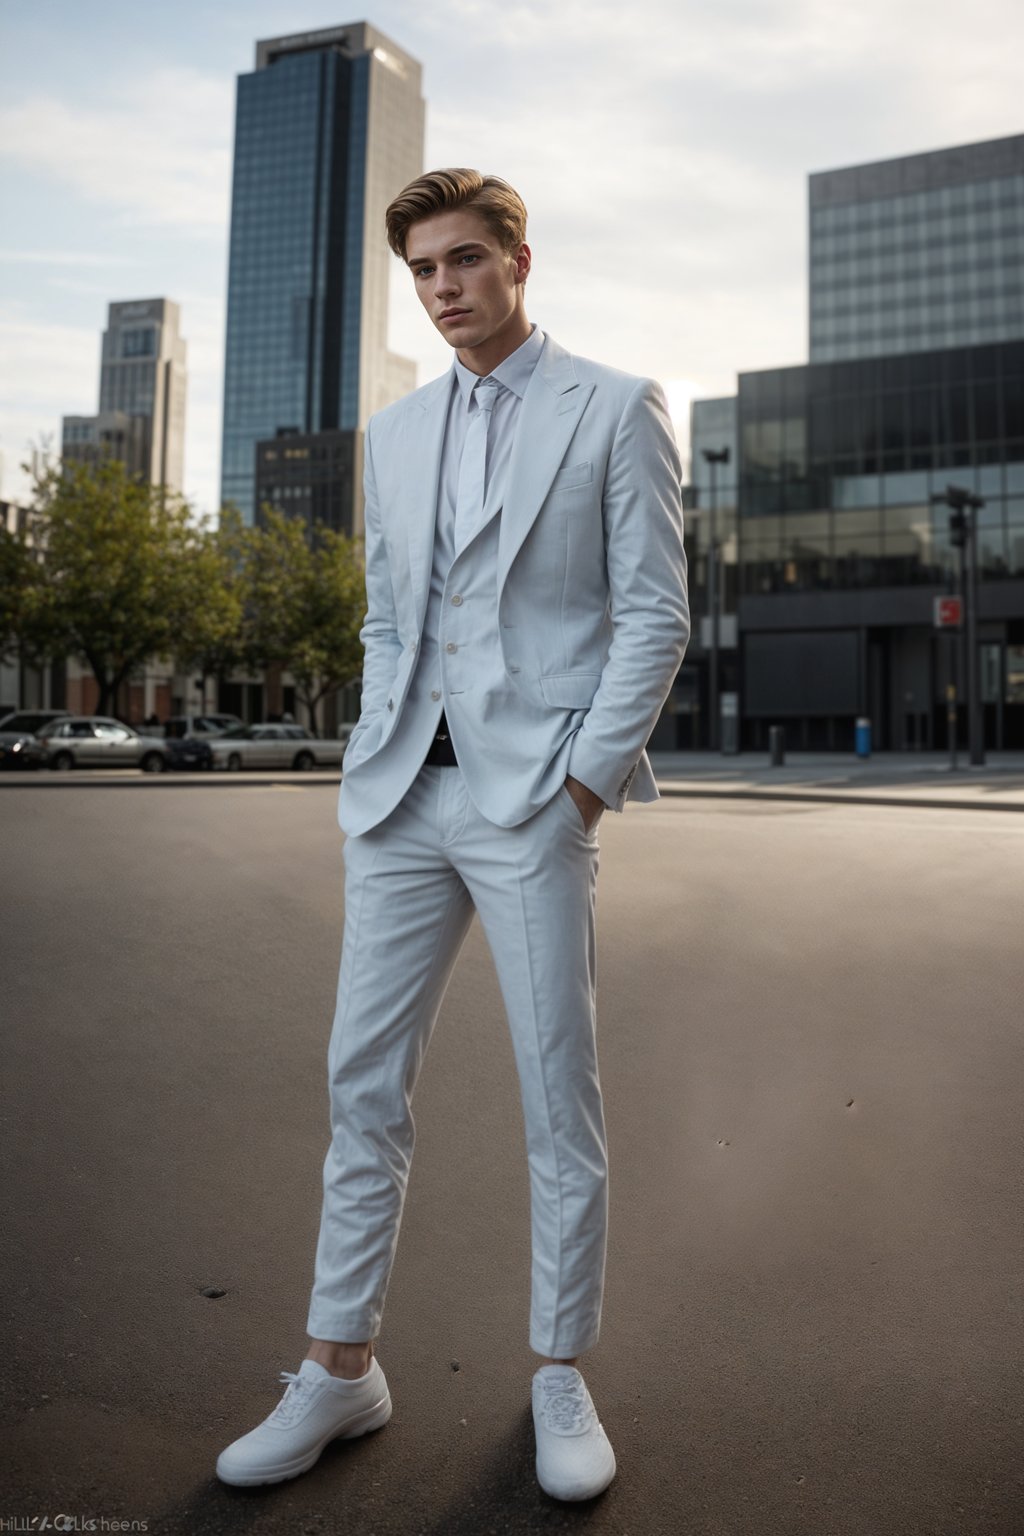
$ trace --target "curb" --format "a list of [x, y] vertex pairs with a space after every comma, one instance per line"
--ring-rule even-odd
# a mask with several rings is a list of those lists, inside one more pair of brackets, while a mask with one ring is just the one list
[[[794, 786], [721, 788], [689, 782], [658, 782], [661, 798], [756, 801], [844, 805], [863, 805], [896, 808], [1024, 813], [1024, 801], [961, 799], [942, 794], [930, 798], [917, 794], [891, 794], [855, 789], [842, 791]], [[116, 775], [84, 770], [74, 774], [53, 774], [42, 771], [31, 773], [0, 773], [0, 789], [26, 788], [55, 791], [74, 789], [158, 789], [251, 788], [340, 786], [340, 775], [319, 773], [205, 774], [147, 774], [127, 772]]]
[[871, 805], [901, 808], [1011, 812], [1024, 813], [1024, 802], [967, 800], [943, 797], [926, 798], [912, 795], [888, 795], [867, 791], [834, 791], [796, 788], [780, 789], [747, 788], [739, 789], [719, 789], [658, 783], [661, 797], [716, 799], [753, 800], [854, 805]]

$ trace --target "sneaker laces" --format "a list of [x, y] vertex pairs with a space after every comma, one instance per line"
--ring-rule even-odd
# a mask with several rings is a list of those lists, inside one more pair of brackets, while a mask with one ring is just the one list
[[539, 1406], [539, 1414], [545, 1427], [557, 1433], [566, 1434], [582, 1433], [589, 1425], [593, 1411], [584, 1381], [580, 1376], [568, 1381], [563, 1378], [551, 1379], [540, 1377], [543, 1394]]
[[308, 1376], [301, 1376], [297, 1373], [282, 1371], [278, 1380], [290, 1383], [280, 1403], [270, 1416], [270, 1420], [276, 1424], [287, 1427], [294, 1423], [305, 1411], [309, 1404], [311, 1391], [319, 1384]]

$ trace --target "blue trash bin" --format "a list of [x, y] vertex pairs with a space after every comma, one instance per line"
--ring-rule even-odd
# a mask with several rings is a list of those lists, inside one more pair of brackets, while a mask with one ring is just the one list
[[860, 717], [856, 719], [855, 730], [855, 752], [858, 757], [867, 758], [871, 756], [871, 722], [869, 718]]

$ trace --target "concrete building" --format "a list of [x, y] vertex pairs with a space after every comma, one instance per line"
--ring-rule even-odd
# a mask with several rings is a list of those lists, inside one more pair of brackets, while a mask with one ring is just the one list
[[[387, 350], [388, 286], [392, 259], [384, 237], [384, 213], [389, 200], [423, 169], [424, 108], [419, 64], [368, 23], [357, 23], [258, 42], [255, 70], [238, 78], [229, 268], [221, 500], [236, 505], [250, 524], [256, 516], [257, 443], [269, 443], [284, 428], [307, 438], [316, 433], [361, 432], [371, 414], [415, 387], [415, 365]], [[361, 506], [355, 506], [352, 521], [361, 523]]]
[[120, 459], [132, 474], [139, 475], [150, 483], [181, 492], [183, 485], [187, 376], [186, 343], [180, 334], [180, 307], [169, 299], [111, 302], [102, 343], [98, 415], [92, 417], [72, 416], [63, 417], [62, 456], [66, 459], [94, 462], [103, 457]]
[[701, 620], [677, 687], [677, 720], [661, 734], [681, 746], [708, 743], [709, 687], [707, 557], [712, 492], [702, 449], [730, 446], [730, 464], [719, 471], [715, 494], [724, 576], [720, 689], [737, 693], [742, 745], [764, 749], [770, 724], [783, 724], [795, 749], [852, 749], [856, 718], [870, 718], [875, 746], [898, 751], [946, 747], [946, 686], [958, 683], [960, 744], [966, 739], [963, 647], [933, 629], [934, 598], [957, 590], [959, 556], [951, 541], [948, 509], [932, 501], [953, 483], [985, 499], [978, 516], [979, 651], [985, 743], [992, 748], [1020, 748], [1024, 739], [1024, 135], [810, 177], [811, 363], [739, 375], [737, 398], [693, 402], [689, 506], [695, 616]]

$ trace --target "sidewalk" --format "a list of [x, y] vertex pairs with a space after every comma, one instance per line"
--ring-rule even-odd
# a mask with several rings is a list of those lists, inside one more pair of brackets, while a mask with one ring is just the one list
[[957, 770], [951, 770], [948, 758], [941, 754], [876, 753], [864, 761], [851, 754], [788, 753], [783, 767], [772, 767], [767, 753], [750, 753], [728, 756], [704, 752], [651, 752], [651, 761], [662, 795], [713, 798], [774, 799], [984, 810], [1024, 811], [1024, 752], [988, 753], [983, 767], [970, 767], [966, 753], [959, 753]]

